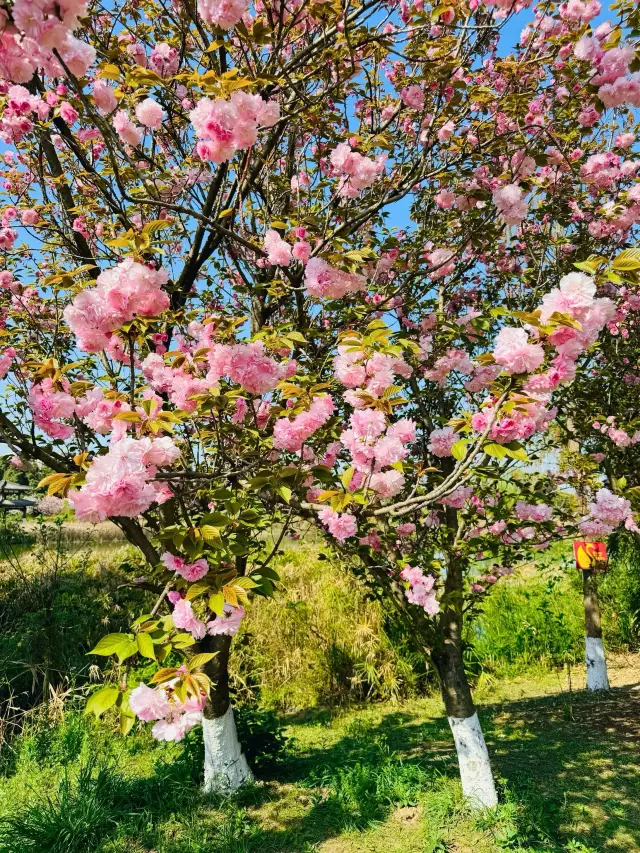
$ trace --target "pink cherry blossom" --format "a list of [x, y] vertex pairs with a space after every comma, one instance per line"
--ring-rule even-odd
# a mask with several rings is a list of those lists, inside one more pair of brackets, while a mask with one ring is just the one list
[[135, 111], [136, 117], [141, 124], [152, 129], [158, 129], [161, 125], [166, 115], [161, 106], [152, 98], [147, 98], [136, 105]]
[[245, 614], [243, 607], [234, 607], [230, 605], [225, 605], [223, 615], [217, 615], [215, 619], [207, 623], [207, 633], [210, 635], [218, 635], [235, 636], [238, 632], [243, 618]]
[[308, 261], [305, 271], [305, 286], [309, 295], [321, 298], [339, 299], [348, 293], [352, 293], [366, 289], [366, 280], [363, 276], [353, 273], [348, 273], [332, 267], [325, 261], [317, 256]]
[[187, 563], [183, 558], [174, 555], [169, 552], [164, 552], [161, 557], [161, 561], [167, 569], [178, 574], [190, 582], [195, 582], [203, 578], [207, 573], [209, 569], [207, 559], [201, 558], [192, 563]]
[[207, 630], [205, 623], [194, 614], [192, 603], [182, 598], [175, 603], [172, 614], [174, 624], [176, 628], [187, 631], [196, 640], [202, 639], [205, 635]]
[[282, 449], [294, 452], [299, 451], [304, 443], [319, 429], [325, 424], [334, 412], [334, 403], [330, 396], [324, 395], [314, 398], [308, 411], [303, 411], [291, 420], [287, 418], [280, 418], [275, 422], [273, 433], [274, 438], [273, 443], [274, 448]]
[[264, 241], [264, 247], [267, 254], [267, 262], [272, 265], [288, 266], [291, 262], [292, 250], [291, 246], [281, 238], [278, 232], [273, 229], [269, 229], [266, 233]]
[[451, 450], [454, 443], [458, 440], [458, 436], [454, 431], [452, 427], [446, 427], [444, 428], [435, 430], [430, 433], [428, 447], [429, 451], [438, 457], [442, 457], [451, 456]]
[[510, 373], [530, 373], [534, 371], [542, 364], [545, 356], [543, 347], [539, 344], [530, 344], [526, 330], [520, 328], [504, 327], [498, 334], [493, 354], [496, 362], [501, 365]]

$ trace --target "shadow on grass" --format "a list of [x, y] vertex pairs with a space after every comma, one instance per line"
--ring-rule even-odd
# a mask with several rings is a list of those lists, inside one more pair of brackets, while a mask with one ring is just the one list
[[543, 829], [550, 838], [561, 842], [575, 837], [588, 846], [618, 853], [640, 850], [640, 684], [613, 689], [602, 695], [579, 692], [570, 700], [567, 694], [507, 703], [486, 708], [484, 714], [487, 741], [497, 773], [505, 778], [516, 799], [524, 804], [529, 819]]
[[[119, 787], [101, 832], [101, 845], [81, 841], [76, 847], [0, 845], [1, 853], [86, 853], [296, 853], [305, 853], [348, 830], [363, 831], [385, 819], [394, 807], [427, 803], [426, 833], [431, 811], [440, 822], [455, 811], [455, 785], [440, 782], [441, 777], [457, 778], [457, 766], [445, 719], [425, 719], [416, 713], [399, 710], [372, 721], [355, 717], [338, 740], [327, 745], [299, 746], [271, 778], [226, 800], [200, 796], [194, 772], [198, 759], [187, 754], [173, 765], [159, 764], [150, 778], [126, 778]], [[511, 803], [516, 803], [516, 842], [533, 853], [561, 850], [574, 838], [590, 849], [627, 853], [640, 850], [640, 690], [637, 686], [616, 689], [603, 697], [574, 693], [571, 719], [567, 694], [485, 706], [480, 710], [495, 771], [506, 786]], [[440, 797], [440, 807], [431, 808]]]

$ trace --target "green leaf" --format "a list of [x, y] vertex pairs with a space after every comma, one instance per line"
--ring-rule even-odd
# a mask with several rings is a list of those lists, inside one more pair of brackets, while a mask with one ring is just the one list
[[215, 544], [219, 542], [221, 538], [219, 530], [211, 524], [205, 524], [199, 529], [203, 539], [210, 544]]
[[624, 271], [632, 271], [630, 270], [640, 269], [640, 250], [636, 249], [630, 249], [622, 251], [613, 261], [612, 266], [613, 270]]
[[196, 598], [200, 595], [208, 591], [210, 587], [210, 585], [206, 580], [202, 580], [192, 584], [187, 590], [186, 599], [190, 601]]
[[191, 672], [199, 667], [203, 666], [211, 660], [216, 656], [217, 652], [212, 653], [202, 653], [194, 655], [188, 662], [188, 668], [190, 672]]
[[524, 461], [528, 461], [528, 455], [525, 448], [517, 442], [514, 441], [505, 446], [506, 455], [515, 460]]
[[180, 649], [187, 648], [195, 644], [195, 640], [190, 634], [186, 633], [179, 633], [173, 638], [172, 643], [175, 648]]
[[352, 479], [355, 470], [353, 467], [349, 467], [341, 476], [341, 482], [344, 488], [348, 489]]
[[460, 461], [465, 458], [467, 447], [467, 442], [464, 440], [459, 440], [452, 445], [451, 451], [453, 456], [456, 460]]
[[233, 523], [233, 519], [221, 512], [212, 512], [205, 515], [202, 520], [207, 525], [211, 525], [215, 527], [223, 527]]
[[116, 703], [121, 690], [117, 686], [109, 685], [92, 694], [88, 700], [85, 709], [85, 714], [93, 713], [98, 718]]
[[223, 593], [219, 591], [210, 596], [208, 604], [209, 608], [217, 615], [222, 615], [224, 608], [224, 598]]
[[153, 641], [148, 633], [137, 633], [136, 640], [138, 650], [143, 657], [156, 660], [156, 658]]
[[138, 652], [138, 647], [137, 643], [128, 639], [114, 651], [121, 665], [125, 660], [134, 655]]
[[128, 635], [121, 633], [115, 633], [104, 636], [88, 654], [93, 654], [107, 656], [116, 653], [117, 649], [125, 643], [131, 641]]
[[136, 718], [134, 714], [129, 714], [122, 712], [120, 715], [120, 731], [123, 736], [126, 736], [131, 730], [134, 724], [135, 724]]
[[298, 342], [302, 343], [306, 343], [306, 339], [300, 332], [296, 331], [291, 331], [286, 333], [287, 337], [292, 340]]
[[280, 485], [277, 490], [278, 493], [283, 499], [289, 505], [292, 495], [292, 491], [288, 486]]
[[508, 454], [508, 450], [502, 444], [491, 442], [483, 445], [482, 450], [485, 453], [496, 458], [501, 459], [505, 458]]

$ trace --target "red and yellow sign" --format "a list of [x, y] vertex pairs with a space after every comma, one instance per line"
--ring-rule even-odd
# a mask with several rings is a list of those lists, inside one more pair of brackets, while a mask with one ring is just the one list
[[576, 567], [581, 570], [591, 570], [602, 571], [606, 570], [608, 563], [606, 543], [598, 542], [574, 541], [573, 545]]

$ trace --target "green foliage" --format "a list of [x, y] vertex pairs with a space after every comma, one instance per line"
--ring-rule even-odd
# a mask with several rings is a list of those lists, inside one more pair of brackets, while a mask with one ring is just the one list
[[[489, 693], [493, 704], [479, 709], [500, 783], [501, 803], [497, 810], [471, 814], [462, 798], [450, 734], [438, 698], [410, 700], [400, 706], [380, 703], [340, 712], [310, 712], [288, 725], [289, 744], [271, 781], [248, 788], [229, 798], [207, 797], [200, 793], [202, 754], [196, 729], [180, 744], [155, 743], [143, 729], [124, 741], [83, 714], [67, 714], [58, 725], [36, 723], [20, 740], [24, 745], [14, 772], [0, 782], [0, 853], [199, 853], [361, 853], [445, 853], [449, 851], [536, 853], [639, 853], [640, 841], [640, 773], [626, 726], [638, 720], [633, 688], [623, 688], [606, 700], [579, 692], [574, 697], [574, 720], [564, 717], [564, 695], [541, 695], [558, 689], [558, 679], [547, 675], [514, 683], [496, 682]], [[631, 685], [637, 681], [637, 667], [626, 676]]]
[[19, 551], [21, 547], [33, 544], [34, 538], [26, 529], [21, 514], [17, 512], [8, 512], [0, 514], [0, 560], [10, 558], [16, 550], [17, 545]]
[[243, 631], [234, 644], [231, 666], [236, 692], [244, 700], [254, 701], [258, 697], [265, 706], [290, 710], [363, 699], [395, 699], [416, 694], [424, 686], [423, 661], [418, 661], [407, 649], [406, 637], [399, 634], [381, 605], [371, 598], [363, 585], [329, 560], [321, 559], [315, 544], [291, 544], [274, 565], [280, 577], [280, 592], [274, 600], [254, 600], [243, 625]]
[[534, 666], [561, 666], [566, 662], [581, 659], [584, 643], [584, 614], [578, 572], [566, 573], [551, 570], [542, 574], [530, 569], [498, 583], [484, 601], [481, 614], [470, 626], [468, 639], [473, 648], [473, 659], [483, 670], [496, 674], [512, 674]]
[[122, 777], [109, 765], [97, 766], [92, 760], [81, 766], [75, 780], [67, 770], [63, 776], [55, 792], [33, 802], [3, 820], [0, 824], [0, 853], [84, 853], [100, 842], [112, 824], [114, 812], [119, 803], [124, 806], [122, 800], [124, 787]]
[[610, 570], [600, 580], [599, 591], [603, 613], [603, 621], [605, 632], [605, 639], [610, 647], [639, 649], [640, 645], [640, 544], [633, 534], [620, 531], [615, 533], [609, 538], [608, 547], [610, 559]]
[[44, 700], [56, 699], [52, 707], [68, 698], [97, 675], [97, 669], [86, 656], [106, 629], [114, 631], [128, 625], [142, 597], [140, 592], [125, 585], [127, 578], [119, 568], [128, 553], [123, 547], [111, 547], [106, 554], [97, 547], [89, 550], [85, 544], [67, 542], [59, 525], [41, 524], [35, 530], [35, 543], [30, 554], [12, 546], [5, 561], [0, 563], [0, 623], [3, 627], [0, 637], [0, 706], [6, 706], [5, 725], [0, 728], [0, 746], [23, 724], [22, 717]]
[[239, 739], [246, 757], [254, 771], [261, 775], [264, 771], [268, 772], [276, 769], [286, 759], [288, 747], [288, 739], [284, 732], [283, 726], [275, 711], [247, 706], [237, 706], [235, 710], [235, 718]]

